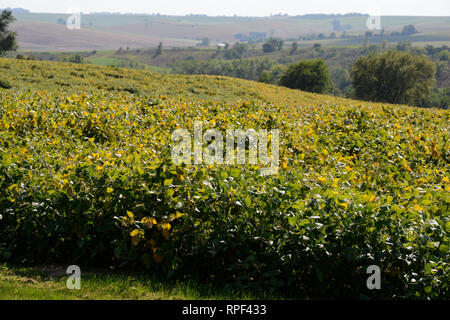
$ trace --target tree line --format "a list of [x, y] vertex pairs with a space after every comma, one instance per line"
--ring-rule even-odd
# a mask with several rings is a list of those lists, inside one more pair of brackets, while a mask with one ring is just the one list
[[[336, 91], [343, 90], [346, 96], [363, 100], [421, 106], [435, 106], [444, 107], [448, 106], [448, 90], [443, 89], [444, 97], [437, 97], [434, 90], [436, 70], [436, 64], [424, 55], [392, 49], [381, 53], [372, 52], [365, 56], [360, 56], [353, 64], [350, 70], [340, 69], [330, 72], [324, 60], [320, 58], [312, 59], [303, 59], [287, 67], [269, 58], [254, 58], [229, 60], [219, 59], [178, 61], [173, 64], [174, 72], [186, 74], [203, 74], [227, 76], [270, 83], [310, 92], [336, 94]], [[336, 81], [332, 81], [332, 74]]]

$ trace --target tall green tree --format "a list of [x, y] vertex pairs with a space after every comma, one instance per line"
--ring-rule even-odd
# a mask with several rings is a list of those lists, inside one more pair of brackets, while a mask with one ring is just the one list
[[210, 39], [207, 37], [203, 37], [201, 40], [201, 45], [204, 46], [209, 46], [210, 42]]
[[283, 40], [276, 38], [270, 38], [270, 39], [266, 41], [263, 45], [263, 52], [269, 53], [268, 52], [280, 51], [282, 48], [284, 43]]
[[404, 26], [402, 31], [402, 35], [410, 35], [419, 33], [417, 29], [416, 29], [414, 25], [411, 24], [409, 25]]
[[163, 44], [164, 43], [160, 42], [157, 47], [153, 56], [153, 58], [154, 58], [162, 54], [162, 48]]
[[291, 46], [291, 49], [290, 54], [292, 54], [296, 53], [298, 48], [298, 44], [297, 42], [293, 42]]
[[373, 53], [368, 56], [359, 57], [352, 66], [351, 73], [352, 84], [355, 90], [355, 97], [364, 100], [394, 103], [403, 103], [415, 105], [423, 104], [429, 97], [434, 84], [436, 68], [434, 63], [425, 56], [417, 55], [407, 52], [402, 52], [390, 50], [381, 54], [377, 54]]
[[15, 20], [13, 16], [11, 11], [7, 10], [3, 10], [0, 16], [0, 56], [5, 55], [8, 51], [12, 51], [17, 49], [16, 36], [15, 32], [9, 30], [9, 25]]
[[331, 82], [330, 74], [328, 68], [323, 59], [313, 59], [309, 60], [302, 60], [289, 66], [288, 68], [280, 80], [280, 85], [295, 89], [299, 89], [305, 91], [319, 93], [324, 93], [330, 88]]

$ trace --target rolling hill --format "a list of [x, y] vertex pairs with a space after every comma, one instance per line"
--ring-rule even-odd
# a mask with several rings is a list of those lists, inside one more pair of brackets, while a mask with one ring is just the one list
[[[280, 37], [286, 39], [290, 38], [295, 39], [311, 33], [328, 35], [333, 32], [342, 32], [333, 28], [333, 21], [338, 20], [342, 26], [350, 26], [346, 33], [358, 35], [364, 34], [367, 30], [366, 24], [367, 16], [363, 15], [354, 16], [350, 15], [286, 16], [260, 17], [219, 17], [197, 16], [180, 16], [92, 14], [82, 15], [81, 21], [82, 25], [82, 30], [66, 30], [61, 22], [67, 21], [69, 14], [21, 13], [15, 13], [17, 20], [13, 28], [18, 32], [19, 44], [22, 50], [47, 51], [60, 51], [114, 49], [121, 47], [139, 48], [154, 47], [161, 41], [168, 47], [192, 46], [198, 43], [201, 38], [207, 37], [212, 40], [212, 44], [223, 42], [237, 42], [239, 35], [247, 36], [251, 33], [258, 33], [263, 34], [267, 37]], [[387, 31], [401, 32], [404, 25], [414, 24], [421, 33], [410, 37], [415, 42], [437, 44], [446, 44], [450, 43], [448, 28], [450, 17], [421, 17], [387, 16], [382, 18], [382, 27]], [[334, 46], [345, 45], [355, 45], [354, 40], [337, 38], [329, 40], [323, 43]]]

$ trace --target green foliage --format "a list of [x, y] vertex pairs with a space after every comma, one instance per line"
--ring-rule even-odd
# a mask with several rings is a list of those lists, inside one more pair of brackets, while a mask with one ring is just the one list
[[347, 70], [342, 68], [340, 68], [332, 70], [331, 75], [333, 82], [338, 89], [342, 92], [351, 84], [350, 75], [350, 74]]
[[450, 88], [436, 88], [432, 93], [430, 98], [424, 105], [424, 106], [429, 107], [438, 107], [448, 109], [450, 105]]
[[410, 52], [412, 49], [412, 45], [411, 41], [407, 40], [408, 41], [403, 41], [398, 43], [396, 47], [398, 51], [406, 52]]
[[206, 37], [203, 37], [201, 40], [201, 45], [204, 46], [209, 46], [210, 42], [210, 39]]
[[256, 80], [268, 83], [277, 83], [285, 67], [276, 63], [274, 60], [267, 58], [254, 58], [250, 59], [244, 59], [226, 60], [220, 59], [178, 61], [171, 65], [175, 73], [179, 73], [191, 75], [198, 74], [217, 75], [233, 77], [251, 80]]
[[[153, 274], [181, 278], [186, 275], [215, 280], [229, 288], [279, 291], [304, 298], [374, 298], [449, 299], [449, 215], [450, 193], [448, 111], [354, 101], [228, 78], [162, 75], [107, 67], [1, 59], [0, 68], [13, 79], [31, 79], [27, 86], [4, 90], [0, 96], [0, 261], [74, 263], [144, 269]], [[196, 120], [203, 120], [204, 129], [215, 128], [222, 131], [231, 128], [278, 128], [281, 134], [279, 172], [272, 176], [260, 176], [255, 165], [174, 165], [171, 160], [171, 133], [179, 127], [192, 132]], [[382, 290], [368, 291], [366, 267], [377, 264], [382, 270]], [[211, 91], [202, 99], [192, 99], [191, 88]], [[129, 94], [133, 90], [152, 93], [169, 91], [170, 95]], [[236, 97], [236, 89], [248, 92], [247, 96]], [[65, 77], [72, 81], [69, 87], [60, 82]]]
[[268, 53], [281, 50], [283, 45], [283, 40], [276, 38], [271, 38], [263, 44], [263, 52]]
[[287, 72], [280, 78], [280, 84], [289, 88], [298, 89], [305, 91], [319, 93], [324, 93], [330, 86], [331, 79], [325, 62], [321, 59], [313, 59], [311, 60], [302, 60], [288, 67]]
[[6, 79], [0, 79], [0, 88], [7, 89], [13, 88], [12, 87], [11, 82]]
[[63, 62], [80, 63], [78, 64], [84, 63], [84, 58], [81, 56], [77, 54], [73, 55], [62, 55], [58, 56], [58, 60]]
[[261, 82], [267, 83], [271, 83], [273, 80], [272, 74], [268, 71], [267, 70], [263, 70], [260, 75], [258, 81]]
[[405, 26], [404, 26], [402, 31], [402, 35], [410, 35], [419, 33], [415, 27], [413, 26], [415, 25], [410, 24]]
[[16, 33], [12, 31], [8, 30], [9, 25], [15, 20], [13, 16], [11, 11], [7, 10], [3, 10], [0, 16], [0, 56], [4, 55], [9, 51], [13, 51], [17, 49], [16, 37]]
[[359, 57], [353, 65], [351, 70], [352, 84], [355, 90], [355, 96], [360, 99], [371, 101], [380, 101], [394, 103], [401, 103], [419, 105], [428, 99], [434, 83], [434, 78], [436, 69], [434, 63], [424, 56], [420, 56], [405, 52], [390, 51], [380, 54], [371, 54], [366, 57]]
[[447, 50], [442, 50], [439, 54], [439, 60], [444, 61], [449, 61], [450, 59], [450, 52]]
[[163, 44], [164, 43], [160, 42], [157, 47], [153, 56], [153, 58], [155, 58], [161, 55], [162, 53], [162, 48]]
[[248, 51], [248, 45], [243, 43], [237, 43], [233, 45], [231, 49], [228, 48], [228, 43], [225, 48], [224, 57], [227, 59], [238, 59], [242, 58], [244, 54]]
[[[112, 61], [109, 65], [111, 66], [123, 68], [141, 69], [152, 68], [149, 66], [135, 61], [129, 60], [120, 60], [116, 61]], [[157, 69], [159, 68], [155, 67], [153, 68]]]
[[291, 46], [290, 54], [294, 54], [296, 53], [298, 48], [298, 44], [297, 42], [293, 42]]

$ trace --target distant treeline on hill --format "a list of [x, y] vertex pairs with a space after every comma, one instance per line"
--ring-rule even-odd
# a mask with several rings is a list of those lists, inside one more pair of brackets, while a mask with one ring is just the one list
[[[308, 14], [292, 16], [292, 17], [302, 19], [326, 19], [333, 18], [350, 17], [363, 16], [367, 16], [367, 14], [357, 13], [349, 13], [345, 14]], [[137, 13], [132, 13], [110, 12], [93, 12], [89, 13], [84, 14], [97, 15], [132, 15]], [[0, 10], [1, 11], [6, 9], [11, 11], [14, 13], [31, 13], [30, 10], [22, 8], [4, 8]], [[194, 14], [187, 14], [184, 16], [195, 17], [210, 17], [206, 14]], [[273, 16], [290, 16], [287, 14], [277, 14]], [[147, 14], [150, 15], [156, 15], [160, 16], [161, 14], [157, 13]], [[244, 16], [239, 16], [242, 17]]]
[[313, 19], [327, 19], [339, 17], [353, 17], [364, 16], [368, 16], [367, 14], [357, 13], [349, 13], [345, 14], [309, 14], [293, 16], [296, 18]]
[[2, 8], [4, 9], [0, 9], [0, 13], [1, 12], [4, 10], [8, 10], [12, 12], [13, 13], [29, 13], [31, 12], [27, 9], [19, 8]]

